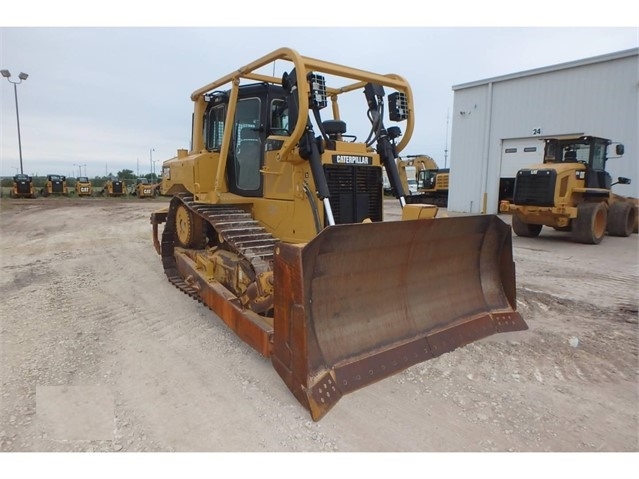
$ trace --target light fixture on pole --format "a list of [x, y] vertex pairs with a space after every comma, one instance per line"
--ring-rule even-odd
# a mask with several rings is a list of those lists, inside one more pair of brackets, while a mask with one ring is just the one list
[[16, 112], [17, 123], [18, 137], [19, 153], [20, 163], [20, 173], [23, 174], [23, 163], [22, 158], [21, 139], [20, 130], [19, 113], [17, 91], [17, 84], [21, 83], [28, 78], [28, 74], [22, 72], [18, 75], [19, 81], [13, 81], [10, 79], [11, 75], [10, 71], [4, 69], [0, 70], [0, 74], [4, 77], [11, 83], [14, 85], [14, 92]]

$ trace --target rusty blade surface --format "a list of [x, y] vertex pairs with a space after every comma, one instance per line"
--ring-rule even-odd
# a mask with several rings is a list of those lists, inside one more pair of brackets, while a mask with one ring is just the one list
[[315, 420], [321, 418], [342, 395], [389, 376], [410, 366], [500, 331], [528, 329], [525, 323], [515, 309], [515, 278], [510, 227], [495, 216], [471, 216], [439, 219], [334, 226], [327, 228], [305, 246], [280, 244], [276, 247], [275, 270], [275, 314], [272, 358], [275, 368], [301, 403], [307, 407]]

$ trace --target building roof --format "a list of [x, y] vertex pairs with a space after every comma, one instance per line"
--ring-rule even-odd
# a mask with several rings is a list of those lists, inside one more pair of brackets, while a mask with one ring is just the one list
[[639, 47], [630, 49], [582, 59], [529, 70], [519, 72], [461, 84], [455, 85], [452, 88], [453, 91], [504, 81], [562, 70], [598, 63], [639, 55]]

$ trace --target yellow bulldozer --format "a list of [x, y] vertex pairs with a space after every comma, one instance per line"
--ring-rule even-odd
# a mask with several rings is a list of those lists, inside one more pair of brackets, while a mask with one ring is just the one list
[[[414, 180], [415, 187], [411, 195], [407, 196], [407, 200], [408, 204], [423, 203], [433, 204], [440, 207], [447, 207], [448, 202], [449, 180], [449, 168], [439, 168], [435, 160], [428, 155], [422, 154], [417, 155], [409, 155], [397, 159], [397, 164], [401, 182], [404, 187], [404, 191], [408, 191], [410, 187], [409, 181]], [[409, 170], [415, 175], [407, 175]]]
[[10, 198], [35, 198], [36, 194], [33, 182], [32, 177], [25, 174], [16, 174], [13, 178], [10, 193]]
[[[543, 163], [519, 170], [516, 177], [512, 201], [501, 200], [499, 208], [502, 213], [512, 214], [512, 229], [520, 237], [537, 237], [545, 225], [559, 231], [570, 232], [573, 241], [588, 244], [599, 244], [607, 233], [612, 236], [626, 237], [637, 230], [637, 202], [614, 193], [610, 189], [616, 184], [629, 184], [631, 180], [620, 176], [614, 184], [605, 167], [609, 158], [622, 156], [624, 152], [623, 144], [595, 136], [568, 136], [566, 137], [545, 139], [544, 158]], [[608, 153], [614, 146], [614, 153]]]
[[[154, 247], [161, 257], [164, 271], [172, 285], [211, 308], [239, 337], [271, 361], [279, 376], [316, 422], [344, 395], [410, 367], [497, 332], [522, 330], [528, 327], [516, 310], [515, 277], [510, 227], [495, 215], [437, 218], [435, 205], [407, 205], [395, 160], [412, 135], [414, 124], [412, 91], [407, 81], [397, 74], [379, 74], [304, 56], [289, 48], [280, 48], [192, 92], [194, 107], [191, 150], [178, 149], [175, 157], [163, 163], [162, 195], [172, 196], [169, 206], [151, 213]], [[386, 168], [402, 209], [402, 221], [383, 221], [382, 167]], [[368, 137], [349, 132], [346, 121], [368, 117]], [[337, 104], [343, 99], [362, 106], [359, 116]], [[407, 122], [403, 136], [399, 126], [385, 127], [385, 122]]]
[[76, 177], [75, 190], [77, 197], [89, 197], [93, 196], [93, 187], [91, 182], [88, 177]]
[[43, 187], [40, 191], [40, 195], [46, 197], [52, 195], [56, 195], [69, 196], [69, 191], [67, 186], [66, 177], [65, 175], [49, 174], [47, 178]]

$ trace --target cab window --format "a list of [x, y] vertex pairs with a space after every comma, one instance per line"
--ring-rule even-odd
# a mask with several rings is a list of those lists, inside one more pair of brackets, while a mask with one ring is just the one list
[[285, 101], [282, 99], [276, 99], [271, 102], [270, 129], [270, 134], [282, 136], [290, 136], [288, 108]]
[[260, 113], [261, 100], [255, 97], [242, 99], [238, 103], [234, 122], [235, 172], [236, 187], [242, 190], [254, 191], [259, 189], [261, 185], [261, 156], [262, 146], [260, 134], [261, 130]]
[[210, 109], [207, 115], [205, 123], [205, 146], [208, 151], [219, 151], [221, 148], [224, 131], [224, 125], [226, 113], [226, 105], [221, 104]]

